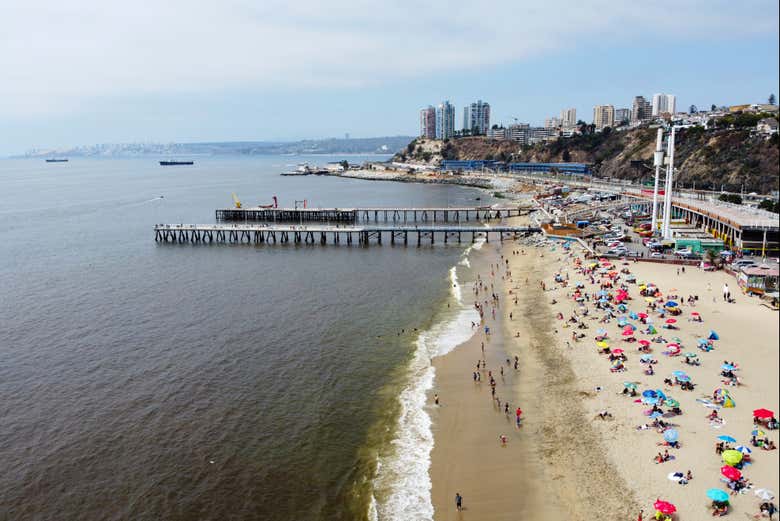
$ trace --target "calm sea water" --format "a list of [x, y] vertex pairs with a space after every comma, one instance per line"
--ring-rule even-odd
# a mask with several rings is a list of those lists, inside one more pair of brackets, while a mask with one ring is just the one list
[[307, 177], [281, 177], [277, 174], [304, 160], [319, 164], [339, 158], [272, 156], [251, 158], [202, 158], [192, 167], [159, 167], [154, 159], [107, 160], [77, 159], [59, 165], [30, 160], [0, 160], [0, 455], [4, 469], [0, 476], [0, 519], [267, 520], [361, 519], [374, 510], [384, 519], [399, 518], [408, 494], [387, 469], [409, 457], [398, 433], [414, 405], [398, 399], [410, 393], [421, 342], [413, 328], [435, 335], [452, 294], [451, 269], [462, 257], [462, 247], [409, 247], [158, 245], [153, 241], [153, 223], [213, 223], [215, 208], [230, 205], [233, 191], [247, 204], [268, 204], [276, 194], [283, 206], [304, 198], [313, 206], [472, 204], [485, 194], [466, 188]]

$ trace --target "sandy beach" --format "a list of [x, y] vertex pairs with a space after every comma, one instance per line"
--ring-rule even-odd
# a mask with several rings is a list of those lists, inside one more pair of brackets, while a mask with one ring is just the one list
[[[753, 410], [761, 407], [778, 411], [778, 315], [737, 292], [736, 280], [722, 272], [706, 273], [693, 268], [678, 276], [674, 265], [642, 263], [625, 265], [637, 279], [656, 283], [664, 294], [699, 295], [695, 308], [704, 322], [688, 322], [693, 307], [683, 304], [677, 331], [658, 330], [667, 337], [678, 336], [684, 351], [698, 351], [701, 366], [683, 364], [684, 357], [662, 356], [665, 344], [653, 344], [655, 375], [645, 375], [635, 343], [623, 343], [616, 320], [601, 325], [591, 302], [580, 341], [573, 342], [565, 319], [583, 310], [571, 296], [574, 281], [583, 281], [586, 292], [595, 294], [600, 288], [576, 273], [573, 259], [584, 253], [575, 247], [571, 256], [560, 246], [538, 248], [508, 241], [500, 245], [490, 243], [472, 257], [472, 264], [489, 289], [479, 293], [480, 302], [491, 301], [492, 291], [500, 297], [494, 320], [489, 303], [485, 309], [485, 323], [492, 331], [488, 338], [480, 328], [470, 340], [449, 353], [433, 360], [437, 375], [428, 400], [437, 394], [440, 404], [431, 408], [435, 443], [431, 456], [432, 497], [436, 520], [635, 519], [642, 509], [646, 520], [652, 518], [654, 501], [659, 497], [677, 506], [676, 520], [711, 519], [707, 489], [729, 490], [721, 479], [721, 457], [714, 453], [718, 435], [734, 436], [738, 444], [749, 446]], [[643, 414], [648, 407], [621, 393], [625, 381], [636, 382], [638, 390], [659, 389], [680, 402], [683, 415], [661, 418], [679, 432], [680, 449], [657, 446], [665, 440], [655, 429], [637, 430], [637, 426], [653, 421]], [[753, 463], [742, 468], [753, 488], [731, 498], [730, 518], [756, 514], [760, 503], [752, 491], [762, 487], [778, 492], [778, 452], [751, 447]], [[712, 398], [713, 389], [723, 386], [719, 369], [724, 360], [736, 362], [742, 386], [726, 386], [737, 406], [719, 411], [725, 423], [717, 429], [705, 418], [711, 410], [696, 399]], [[610, 372], [611, 362], [597, 350], [594, 338], [599, 327], [607, 328], [612, 348], [623, 348], [627, 357], [624, 372]], [[677, 370], [685, 370], [696, 387], [691, 392], [663, 383]], [[710, 353], [695, 349], [697, 340], [714, 328], [720, 337]], [[629, 310], [643, 311], [646, 305], [635, 284], [628, 284]], [[669, 473], [692, 471], [693, 479], [686, 485], [667, 479]], [[485, 342], [484, 366], [479, 384], [472, 379]], [[723, 303], [720, 289], [727, 282], [737, 302]], [[488, 371], [494, 375], [501, 411], [492, 399]], [[656, 464], [653, 457], [666, 448], [675, 459]], [[474, 301], [473, 286], [464, 284], [464, 302]], [[514, 410], [519, 406], [523, 410], [521, 427], [516, 427]], [[455, 493], [463, 495], [463, 512], [455, 509]], [[569, 279], [566, 288], [554, 281], [556, 272]], [[777, 431], [764, 431], [777, 444]], [[504, 267], [490, 275], [490, 264]], [[610, 412], [611, 418], [599, 419], [600, 411]], [[509, 415], [502, 409], [509, 400]], [[520, 361], [515, 371], [514, 356]]]

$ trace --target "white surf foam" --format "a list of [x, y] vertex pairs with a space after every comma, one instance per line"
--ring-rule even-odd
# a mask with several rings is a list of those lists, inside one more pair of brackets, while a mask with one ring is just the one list
[[432, 521], [434, 512], [431, 499], [430, 456], [434, 443], [430, 417], [427, 411], [427, 393], [433, 386], [435, 371], [431, 364], [431, 358], [445, 354], [470, 338], [474, 332], [471, 326], [472, 322], [479, 323], [479, 315], [475, 309], [463, 305], [460, 284], [458, 280], [456, 267], [451, 267], [450, 272], [451, 296], [457, 302], [441, 321], [419, 334], [414, 355], [409, 368], [409, 380], [399, 395], [400, 410], [395, 438], [388, 456], [378, 461], [375, 488], [383, 499], [373, 499], [369, 508], [369, 517], [377, 521]]

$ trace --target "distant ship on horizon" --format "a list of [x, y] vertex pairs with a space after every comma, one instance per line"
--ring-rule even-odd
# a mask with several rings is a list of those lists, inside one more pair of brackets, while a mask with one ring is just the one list
[[166, 160], [162, 160], [158, 162], [162, 166], [186, 165], [193, 165], [195, 161], [184, 161]]
[[70, 160], [66, 158], [48, 158], [44, 160], [48, 163], [52, 163], [67, 162]]

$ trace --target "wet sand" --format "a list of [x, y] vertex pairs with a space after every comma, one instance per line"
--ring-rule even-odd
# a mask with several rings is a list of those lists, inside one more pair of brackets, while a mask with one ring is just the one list
[[[514, 281], [502, 281], [500, 272], [493, 280], [501, 300], [496, 320], [490, 319], [490, 307], [486, 310], [487, 323], [493, 334], [485, 344], [486, 367], [480, 384], [473, 383], [472, 374], [481, 355], [482, 331], [447, 355], [433, 359], [437, 377], [429, 397], [432, 403], [434, 392], [440, 396], [440, 406], [431, 410], [435, 442], [431, 457], [432, 497], [436, 521], [472, 519], [478, 520], [621, 519], [637, 510], [634, 496], [610, 461], [583, 403], [587, 396], [581, 392], [568, 358], [556, 345], [551, 307], [538, 282], [552, 274], [550, 259], [539, 257], [542, 250], [506, 241], [502, 247], [490, 243], [472, 258], [472, 266], [484, 277], [490, 274], [489, 265], [499, 263], [502, 252], [509, 261]], [[493, 371], [502, 405], [500, 412], [491, 399], [488, 371]], [[523, 425], [516, 429], [514, 410], [519, 405], [523, 411]], [[454, 499], [457, 492], [464, 497], [464, 512], [457, 512]], [[473, 288], [463, 287], [464, 301], [474, 301]], [[503, 414], [503, 402], [510, 401], [510, 415]], [[520, 358], [519, 371], [513, 370], [514, 355]], [[511, 255], [512, 250], [526, 249], [527, 255]], [[502, 446], [498, 438], [507, 435], [507, 446]], [[490, 299], [489, 291], [481, 294], [481, 300]], [[502, 379], [499, 369], [503, 364], [505, 374]], [[518, 305], [512, 304], [515, 294], [518, 298]]]

